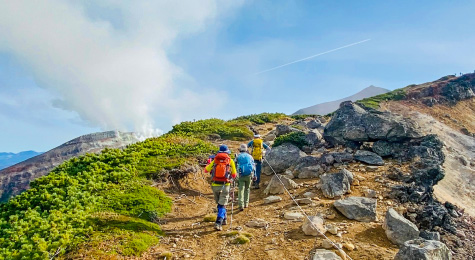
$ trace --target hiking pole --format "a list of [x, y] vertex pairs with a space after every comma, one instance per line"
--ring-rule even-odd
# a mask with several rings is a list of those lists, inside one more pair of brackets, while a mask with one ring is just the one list
[[232, 230], [233, 214], [233, 212], [234, 198], [235, 200], [234, 196], [235, 188], [234, 181], [233, 179], [232, 188], [232, 202], [231, 213], [230, 228], [228, 229]]

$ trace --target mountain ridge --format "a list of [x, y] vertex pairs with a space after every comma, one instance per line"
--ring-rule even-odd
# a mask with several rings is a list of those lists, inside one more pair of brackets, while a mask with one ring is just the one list
[[10, 197], [18, 194], [27, 189], [31, 181], [47, 174], [54, 168], [63, 162], [71, 158], [88, 153], [97, 153], [101, 151], [105, 148], [121, 148], [133, 143], [138, 142], [139, 138], [131, 132], [107, 131], [84, 135], [73, 139], [46, 152], [10, 166], [4, 169], [0, 170], [0, 202], [5, 201]]
[[366, 98], [386, 93], [390, 91], [390, 90], [371, 85], [367, 87], [353, 95], [340, 99], [326, 102], [300, 109], [292, 115], [307, 114], [312, 114], [325, 115], [333, 112], [338, 109], [341, 102], [348, 101], [355, 101]]
[[0, 152], [0, 170], [4, 169], [8, 167], [23, 161], [38, 155], [42, 154], [44, 152], [38, 152], [31, 150], [27, 151], [23, 151], [18, 153], [4, 152]]

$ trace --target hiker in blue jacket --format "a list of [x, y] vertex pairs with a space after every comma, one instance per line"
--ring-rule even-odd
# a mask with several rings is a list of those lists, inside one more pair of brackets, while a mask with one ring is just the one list
[[238, 196], [239, 210], [242, 211], [249, 206], [249, 200], [251, 180], [255, 179], [254, 174], [255, 170], [254, 161], [253, 157], [247, 152], [247, 145], [242, 143], [239, 149], [240, 153], [236, 158], [237, 165], [238, 179]]

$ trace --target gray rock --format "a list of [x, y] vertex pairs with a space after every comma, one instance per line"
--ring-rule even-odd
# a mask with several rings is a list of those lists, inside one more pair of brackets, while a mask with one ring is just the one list
[[[292, 166], [296, 165], [296, 163], [300, 158], [308, 156], [297, 147], [289, 143], [285, 143], [281, 145], [272, 149], [266, 156], [267, 161], [277, 173], [283, 173]], [[270, 168], [265, 161], [263, 164], [263, 172], [268, 175], [273, 174]]]
[[309, 216], [307, 219], [306, 217], [302, 226], [302, 229], [306, 236], [307, 235], [318, 236], [325, 233], [327, 231], [325, 226], [324, 225], [324, 219], [321, 218], [317, 216]]
[[282, 201], [282, 198], [278, 196], [270, 196], [265, 198], [264, 199], [264, 203], [266, 204]]
[[322, 125], [322, 124], [318, 119], [314, 119], [314, 120], [309, 121], [306, 126], [307, 126], [307, 128], [311, 129], [315, 129], [321, 127]]
[[314, 251], [316, 252], [315, 253], [311, 260], [342, 260], [342, 258], [335, 253], [331, 251], [324, 249], [318, 249]]
[[364, 190], [363, 191], [363, 192], [365, 196], [365, 197], [370, 198], [376, 198], [377, 196], [377, 194], [375, 190], [370, 189], [366, 189]]
[[331, 154], [336, 162], [339, 163], [351, 162], [354, 159], [353, 154], [346, 152], [342, 152], [340, 153], [331, 153]]
[[452, 254], [446, 245], [439, 241], [427, 240], [421, 238], [413, 240], [406, 241], [395, 256], [394, 260], [449, 260], [452, 258]]
[[304, 198], [300, 199], [296, 199], [296, 202], [301, 205], [310, 204], [314, 203], [313, 202], [311, 198]]
[[305, 139], [310, 146], [314, 146], [320, 143], [322, 139], [322, 135], [316, 130], [311, 130], [305, 135]]
[[320, 162], [323, 164], [328, 165], [332, 165], [335, 161], [335, 157], [334, 159], [333, 155], [329, 154], [323, 154], [320, 158]]
[[[281, 194], [285, 192], [285, 190], [282, 184], [283, 183], [285, 187], [286, 188], [290, 190], [290, 189], [294, 189], [298, 187], [298, 184], [293, 181], [293, 180], [289, 178], [284, 175], [274, 175], [270, 181], [264, 192], [265, 195], [272, 194]], [[279, 177], [282, 182], [282, 183], [279, 181]]]
[[425, 239], [427, 240], [431, 240], [440, 241], [440, 233], [438, 232], [433, 232], [424, 230], [419, 233], [420, 237]]
[[274, 134], [269, 134], [267, 135], [262, 139], [266, 142], [274, 141], [274, 140], [276, 137], [276, 135]]
[[305, 218], [303, 217], [305, 216], [301, 213], [297, 212], [288, 212], [284, 213], [284, 218], [290, 220], [297, 220]]
[[330, 198], [334, 198], [334, 197], [343, 195], [351, 191], [351, 184], [353, 181], [353, 174], [349, 171], [345, 169], [337, 173], [327, 173], [321, 176], [320, 175], [321, 183], [321, 188], [323, 193], [325, 197]]
[[417, 124], [411, 121], [395, 115], [372, 110], [368, 111], [350, 101], [340, 103], [340, 108], [336, 111], [330, 122], [326, 125], [323, 136], [326, 141], [332, 145], [345, 145], [357, 148], [361, 142], [383, 140], [394, 141], [402, 141], [411, 139], [421, 137], [421, 133], [417, 129]]
[[383, 225], [386, 234], [389, 240], [395, 244], [399, 245], [403, 245], [407, 241], [415, 239], [419, 237], [419, 231], [416, 225], [405, 218], [401, 215], [396, 212], [392, 207], [387, 211]]
[[287, 125], [283, 125], [281, 124], [276, 126], [276, 131], [275, 133], [276, 137], [287, 134], [293, 132], [302, 132], [302, 131], [296, 128]]
[[320, 165], [316, 165], [314, 166], [310, 166], [302, 168], [301, 168], [299, 172], [297, 172], [297, 177], [300, 179], [316, 178], [320, 176], [324, 171], [322, 167]]
[[383, 161], [382, 157], [375, 153], [369, 151], [359, 150], [355, 153], [354, 158], [355, 160], [359, 161], [372, 165], [377, 165], [381, 166], [384, 165], [384, 161]]
[[345, 199], [335, 201], [334, 205], [338, 211], [342, 213], [345, 216], [350, 219], [354, 219], [359, 221], [366, 222], [376, 221], [377, 217], [376, 209], [377, 201], [376, 199], [367, 198], [361, 197], [350, 197]]
[[251, 220], [246, 223], [246, 226], [253, 228], [259, 228], [266, 227], [268, 226], [268, 222], [263, 219], [260, 219], [259, 218]]
[[312, 192], [305, 192], [303, 195], [304, 197], [309, 198], [313, 198], [317, 197], [317, 194]]

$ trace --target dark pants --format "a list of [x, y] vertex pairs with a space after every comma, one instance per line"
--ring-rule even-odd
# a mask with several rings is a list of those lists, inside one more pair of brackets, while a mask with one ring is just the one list
[[254, 161], [256, 165], [256, 176], [257, 180], [255, 182], [254, 180], [254, 185], [257, 186], [259, 185], [260, 181], [261, 172], [262, 166], [262, 160], [254, 160]]

